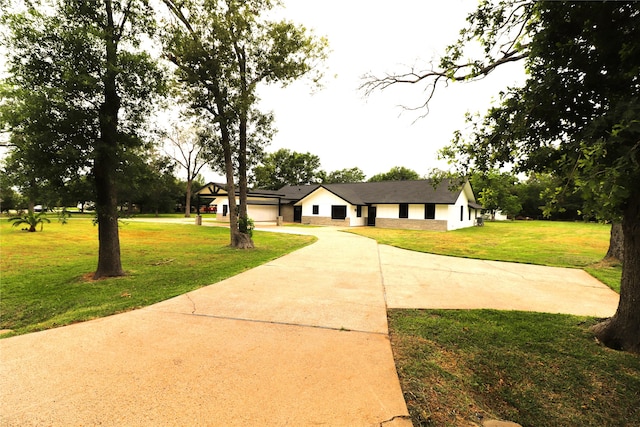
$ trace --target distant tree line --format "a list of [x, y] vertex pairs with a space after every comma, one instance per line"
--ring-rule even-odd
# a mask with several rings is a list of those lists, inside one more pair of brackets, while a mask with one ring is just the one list
[[[583, 213], [583, 198], [576, 188], [564, 188], [558, 191], [562, 180], [550, 174], [533, 173], [522, 180], [512, 173], [493, 170], [486, 172], [473, 172], [469, 178], [477, 201], [491, 218], [499, 212], [511, 218], [564, 220], [586, 220], [591, 219]], [[194, 210], [197, 200], [191, 189], [196, 190], [204, 185], [203, 178], [192, 172], [188, 175], [192, 182], [177, 178], [186, 171], [185, 161], [177, 156], [169, 156], [151, 150], [128, 157], [118, 174], [118, 191], [119, 209], [123, 214], [144, 213], [163, 213], [184, 211], [189, 200], [189, 211]], [[252, 188], [277, 190], [286, 185], [300, 185], [411, 180], [424, 179], [417, 171], [401, 166], [394, 166], [388, 171], [375, 174], [367, 179], [365, 173], [358, 167], [346, 168], [327, 172], [321, 168], [321, 159], [313, 153], [301, 153], [288, 149], [280, 149], [274, 152], [256, 156], [251, 160], [255, 165], [248, 176]], [[33, 185], [28, 174], [21, 173], [20, 169], [8, 167], [17, 163], [6, 162], [0, 187], [0, 209], [4, 212], [11, 210], [25, 210], [37, 203], [47, 206], [75, 206], [79, 202], [95, 200], [95, 190], [90, 179], [84, 176], [60, 186], [42, 179], [37, 185]]]

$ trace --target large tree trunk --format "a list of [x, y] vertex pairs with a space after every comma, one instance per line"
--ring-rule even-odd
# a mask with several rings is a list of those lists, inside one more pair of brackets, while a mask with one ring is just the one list
[[614, 316], [594, 326], [593, 330], [597, 338], [605, 345], [611, 348], [640, 354], [640, 192], [636, 191], [629, 198], [623, 216], [622, 226], [624, 245], [624, 253], [619, 306]]
[[[247, 133], [249, 100], [247, 99], [249, 95], [247, 82], [246, 53], [243, 48], [235, 44], [236, 53], [239, 67], [241, 83], [241, 89], [243, 101], [240, 106], [239, 123], [239, 146], [238, 161], [239, 169], [238, 173], [239, 177], [239, 196], [240, 204], [239, 217], [244, 225], [248, 227], [248, 208], [247, 204], [248, 200], [247, 165]], [[245, 229], [240, 229], [235, 237], [234, 248], [250, 249], [255, 247], [254, 243], [249, 232]]]
[[[240, 120], [240, 128], [239, 137], [240, 141], [239, 152], [239, 190], [240, 208], [239, 215], [244, 224], [248, 226], [248, 208], [247, 204], [248, 196], [247, 169], [247, 120], [246, 113], [242, 112]], [[254, 248], [255, 246], [250, 234], [244, 230], [238, 230], [233, 246], [237, 248], [246, 249]]]
[[[187, 181], [186, 193], [185, 208], [185, 217], [188, 218], [190, 217], [191, 199], [192, 185], [193, 181], [190, 177]], [[187, 173], [190, 175], [190, 172]]]
[[624, 257], [624, 236], [622, 227], [622, 223], [614, 222], [611, 227], [610, 242], [608, 250], [605, 259], [623, 261]]
[[222, 119], [220, 121], [221, 137], [221, 143], [223, 148], [223, 152], [225, 164], [225, 171], [227, 184], [227, 188], [229, 212], [230, 236], [230, 246], [237, 247], [237, 238], [238, 230], [237, 213], [235, 193], [235, 177], [233, 165], [230, 134], [229, 133], [226, 120]]
[[117, 152], [118, 142], [117, 130], [118, 126], [118, 114], [120, 107], [120, 99], [117, 93], [116, 85], [117, 67], [117, 47], [114, 37], [114, 27], [110, 1], [105, 1], [108, 23], [105, 30], [106, 56], [106, 70], [104, 80], [104, 102], [100, 109], [99, 117], [101, 134], [95, 150], [94, 175], [96, 182], [96, 207], [98, 219], [98, 237], [99, 241], [98, 266], [93, 279], [125, 275], [121, 263], [118, 226], [117, 195], [115, 180], [115, 174], [118, 164]]

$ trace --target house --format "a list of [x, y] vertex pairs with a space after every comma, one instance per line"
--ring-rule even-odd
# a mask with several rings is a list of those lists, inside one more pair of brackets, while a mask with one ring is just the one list
[[[307, 224], [347, 226], [374, 226], [384, 228], [416, 229], [423, 230], [451, 230], [473, 226], [477, 217], [480, 216], [481, 206], [477, 205], [469, 182], [461, 186], [453, 186], [450, 181], [442, 181], [435, 189], [430, 179], [416, 181], [397, 181], [318, 185], [294, 204], [300, 211], [300, 222]], [[284, 188], [280, 190], [289, 194], [291, 189]]]
[[[399, 181], [309, 185], [299, 186], [286, 186], [277, 191], [261, 190], [250, 190], [248, 200], [248, 215], [256, 221], [276, 221], [279, 216], [286, 222], [297, 222], [305, 224], [343, 226], [374, 226], [384, 228], [393, 228], [444, 231], [473, 226], [480, 215], [481, 206], [477, 204], [470, 184], [456, 185], [446, 180], [434, 187], [431, 180], [419, 180], [415, 181]], [[220, 200], [224, 209], [218, 208], [218, 216], [224, 220], [226, 192], [221, 184], [209, 184], [196, 193], [201, 197], [214, 196]]]

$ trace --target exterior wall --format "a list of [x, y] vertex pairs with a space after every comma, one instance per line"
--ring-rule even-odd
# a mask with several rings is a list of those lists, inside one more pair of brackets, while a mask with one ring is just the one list
[[448, 229], [448, 223], [450, 214], [448, 205], [435, 205], [435, 219], [424, 219], [425, 211], [425, 204], [409, 204], [408, 218], [399, 218], [399, 204], [381, 204], [376, 206], [377, 210], [376, 217], [376, 227], [387, 228], [422, 230], [445, 231]]
[[[466, 192], [462, 191], [460, 194], [455, 204], [449, 206], [448, 221], [448, 225], [447, 230], [452, 230], [474, 226], [476, 211], [475, 209], [471, 209], [471, 215], [468, 214], [470, 209], [468, 205], [469, 201]], [[460, 217], [461, 207], [463, 212], [462, 222]]]
[[280, 210], [280, 212], [283, 217], [283, 221], [286, 222], [294, 222], [294, 212], [293, 205], [287, 204], [285, 205], [281, 205]]
[[435, 219], [437, 220], [441, 220], [448, 221], [449, 219], [449, 205], [436, 205], [435, 215]]
[[[377, 206], [377, 218], [399, 219], [399, 204], [381, 204]], [[425, 204], [409, 204], [409, 217], [406, 219], [419, 220], [424, 220], [425, 210]], [[434, 220], [449, 220], [449, 212], [448, 205], [436, 205], [435, 216]]]
[[353, 226], [365, 226], [366, 224], [367, 217], [368, 213], [367, 207], [362, 205], [361, 210], [361, 215], [359, 218], [357, 215], [357, 207], [353, 206], [351, 210], [350, 224], [348, 225]]
[[393, 219], [397, 219], [399, 214], [399, 204], [379, 204], [381, 205], [376, 205], [377, 209], [376, 216], [376, 221], [385, 218]]
[[[320, 188], [299, 202], [302, 207], [302, 223], [314, 225], [349, 226], [365, 225], [366, 217], [365, 213], [366, 209], [362, 208], [362, 217], [357, 217], [357, 207], [323, 188]], [[331, 213], [332, 205], [341, 205], [346, 206], [346, 218], [342, 220], [331, 219]], [[318, 213], [314, 215], [313, 210], [314, 205], [318, 206]]]

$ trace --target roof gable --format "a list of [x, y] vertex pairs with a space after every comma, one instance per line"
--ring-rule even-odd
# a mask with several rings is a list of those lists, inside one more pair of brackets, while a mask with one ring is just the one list
[[[198, 195], [204, 197], [228, 196], [227, 186], [226, 184], [216, 183], [210, 182], [196, 191], [193, 195]], [[279, 198], [283, 196], [280, 191], [252, 189], [248, 189], [248, 196], [260, 198]], [[239, 193], [239, 189], [236, 185], [235, 191], [236, 197]]]

